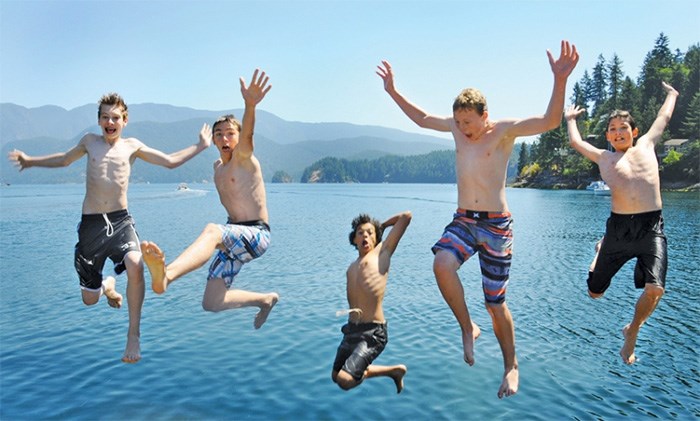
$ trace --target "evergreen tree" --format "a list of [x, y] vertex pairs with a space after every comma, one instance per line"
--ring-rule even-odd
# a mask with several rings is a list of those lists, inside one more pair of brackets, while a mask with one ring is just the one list
[[616, 53], [607, 68], [609, 101], [606, 112], [607, 111], [624, 107], [620, 103], [619, 98], [621, 93], [624, 76], [622, 68], [622, 62]]
[[700, 139], [700, 89], [694, 95], [688, 107], [680, 132], [682, 136], [686, 137], [691, 140]]
[[607, 68], [605, 58], [599, 54], [597, 63], [593, 70], [592, 80], [590, 93], [593, 104], [593, 114], [598, 114], [599, 107], [603, 106], [607, 98], [607, 91], [606, 87], [607, 77]]
[[583, 95], [580, 102], [573, 102], [586, 108], [589, 108], [591, 103], [593, 102], [593, 82], [588, 71], [589, 70], [585, 70], [582, 78], [580, 82], [580, 86], [583, 92]]
[[529, 164], [528, 144], [527, 146], [527, 144], [523, 142], [524, 143], [520, 143], [520, 149], [518, 157], [517, 175], [519, 176], [521, 174], [524, 167]]
[[[669, 47], [669, 41], [667, 36], [662, 33], [657, 39], [654, 48], [646, 55], [642, 68], [642, 72], [640, 76], [639, 83], [644, 98], [659, 98], [664, 96], [661, 80], [671, 81], [670, 74], [671, 69], [674, 63], [674, 57]], [[664, 72], [666, 77], [664, 79]]]

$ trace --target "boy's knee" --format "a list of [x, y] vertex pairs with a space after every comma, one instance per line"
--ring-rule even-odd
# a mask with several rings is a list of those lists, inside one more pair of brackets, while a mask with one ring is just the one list
[[334, 378], [335, 383], [342, 389], [347, 391], [357, 386], [360, 383], [354, 379], [350, 374], [344, 371], [340, 371]]
[[460, 265], [455, 256], [448, 252], [442, 251], [438, 251], [435, 255], [433, 263], [433, 270], [434, 274], [438, 277], [445, 274], [449, 274], [456, 273]]
[[665, 289], [662, 287], [658, 285], [654, 284], [646, 284], [644, 292], [653, 298], [658, 299], [659, 299], [664, 295]]
[[202, 302], [202, 307], [204, 311], [211, 312], [216, 312], [220, 311], [220, 307], [217, 302], [216, 304], [211, 300], [204, 299]]
[[212, 223], [208, 223], [205, 227], [202, 234], [206, 234], [208, 236], [222, 237], [221, 236], [221, 231], [218, 226], [217, 224]]
[[82, 300], [85, 305], [89, 306], [94, 305], [98, 303], [100, 297], [100, 293], [89, 293], [85, 291], [83, 291], [82, 296]]
[[594, 299], [598, 299], [603, 297], [604, 293], [603, 292], [599, 293], [594, 292], [589, 289], [588, 292], [589, 297]]

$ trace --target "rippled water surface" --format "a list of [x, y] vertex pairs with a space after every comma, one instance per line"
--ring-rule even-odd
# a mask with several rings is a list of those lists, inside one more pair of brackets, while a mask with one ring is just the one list
[[[438, 239], [456, 206], [456, 185], [281, 185], [267, 185], [273, 244], [263, 257], [245, 266], [236, 282], [239, 287], [257, 291], [277, 291], [281, 298], [264, 327], [256, 332], [251, 325], [256, 310], [244, 309], [211, 314], [200, 309], [207, 266], [180, 279], [161, 297], [147, 289], [142, 320], [142, 361], [132, 366], [120, 362], [127, 326], [127, 309], [113, 310], [103, 303], [87, 308], [82, 303], [72, 261], [84, 185], [4, 186], [0, 191], [0, 419], [164, 419], [339, 419], [688, 419], [700, 417], [699, 288], [700, 198], [697, 193], [664, 193], [664, 214], [669, 245], [667, 293], [638, 338], [638, 363], [627, 367], [620, 360], [621, 327], [630, 320], [639, 292], [633, 288], [631, 263], [620, 270], [604, 299], [595, 302], [586, 296], [585, 275], [609, 211], [609, 199], [580, 191], [507, 190], [515, 228], [514, 258], [507, 298], [515, 323], [521, 383], [518, 395], [500, 401], [496, 395], [502, 376], [502, 357], [483, 303], [477, 259], [470, 260], [460, 269], [472, 315], [483, 331], [476, 345], [476, 366], [463, 363], [459, 330], [433, 279], [431, 245]], [[346, 307], [344, 272], [357, 253], [347, 240], [351, 218], [364, 211], [382, 219], [407, 208], [413, 212], [413, 221], [394, 255], [384, 307], [389, 324], [389, 344], [376, 363], [408, 365], [404, 392], [397, 396], [392, 382], [386, 378], [370, 379], [353, 391], [342, 392], [329, 378], [343, 320], [334, 313]], [[207, 222], [225, 222], [224, 212], [212, 185], [193, 185], [189, 191], [176, 191], [176, 185], [136, 185], [130, 187], [130, 207], [141, 238], [158, 242], [170, 260], [195, 238]], [[118, 290], [124, 294], [126, 278], [118, 277]]]

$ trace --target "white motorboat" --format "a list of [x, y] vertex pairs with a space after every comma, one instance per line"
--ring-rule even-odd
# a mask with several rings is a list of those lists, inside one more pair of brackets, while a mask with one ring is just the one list
[[603, 181], [594, 181], [589, 184], [586, 189], [593, 192], [596, 195], [609, 195], [611, 194], [609, 186]]

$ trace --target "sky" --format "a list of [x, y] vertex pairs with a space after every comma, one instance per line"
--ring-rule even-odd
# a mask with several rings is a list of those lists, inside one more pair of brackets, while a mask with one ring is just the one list
[[453, 99], [465, 87], [476, 87], [485, 94], [492, 119], [525, 117], [545, 112], [554, 82], [546, 53], [549, 48], [557, 58], [562, 39], [575, 43], [581, 58], [567, 85], [567, 102], [575, 82], [594, 67], [600, 54], [608, 61], [616, 54], [620, 58], [625, 74], [637, 80], [644, 58], [662, 32], [669, 38], [671, 49], [685, 52], [690, 45], [700, 43], [700, 0], [500, 0], [480, 1], [320, 0], [242, 1], [186, 0], [150, 1], [0, 0], [0, 103], [13, 103], [30, 108], [53, 104], [68, 109], [95, 103], [105, 92], [118, 91], [129, 104], [158, 103], [215, 111], [243, 108], [238, 77], [249, 81], [256, 67], [268, 72], [272, 88], [258, 108], [293, 122], [341, 122], [389, 127], [417, 133], [436, 134], [417, 127], [403, 114], [384, 91], [375, 67], [385, 58], [393, 65], [397, 90], [431, 114], [450, 115]]

